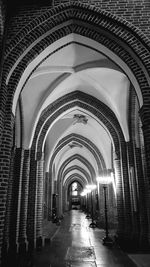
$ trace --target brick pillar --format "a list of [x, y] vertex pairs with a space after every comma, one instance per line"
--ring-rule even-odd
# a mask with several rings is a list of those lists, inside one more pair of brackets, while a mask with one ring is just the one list
[[31, 150], [30, 155], [30, 165], [29, 182], [28, 201], [28, 205], [27, 224], [27, 231], [28, 249], [32, 251], [36, 246], [36, 208], [37, 202], [36, 204], [37, 196], [36, 198], [37, 192], [37, 177], [36, 173], [37, 169], [37, 162], [35, 159], [35, 151], [33, 150]]
[[12, 195], [13, 182], [14, 170], [14, 166], [15, 152], [15, 148], [12, 149], [11, 157], [10, 174], [8, 187], [7, 196], [6, 214], [5, 218], [4, 235], [3, 249], [2, 254], [3, 262], [3, 266], [7, 266], [8, 262], [8, 258], [9, 240], [9, 233], [11, 225], [11, 213]]
[[91, 214], [91, 193], [87, 193], [87, 202], [88, 210], [88, 214]]
[[[98, 193], [97, 199], [98, 197], [97, 202], [98, 200], [98, 207], [97, 222], [97, 223], [100, 228], [100, 223], [101, 215], [100, 217], [101, 213], [101, 205], [102, 201], [100, 201], [104, 199], [101, 197], [101, 187], [100, 183], [97, 183]], [[85, 199], [86, 200], [86, 196]], [[86, 205], [86, 201], [85, 202]]]
[[57, 182], [57, 189], [58, 195], [56, 203], [58, 204], [56, 204], [57, 208], [57, 216], [59, 217], [61, 214], [61, 183], [58, 184], [58, 179]]
[[30, 151], [28, 150], [24, 150], [24, 159], [23, 163], [22, 180], [22, 184], [21, 199], [20, 216], [20, 221], [19, 238], [19, 250], [20, 252], [28, 250], [27, 249], [27, 237], [26, 233], [27, 225], [27, 215], [28, 201], [29, 179], [30, 161]]
[[150, 204], [149, 206], [150, 200], [150, 113], [149, 104], [146, 106], [142, 106], [139, 113], [141, 118], [143, 134], [144, 139], [145, 155], [145, 161], [146, 173], [145, 177], [146, 181], [145, 180], [146, 188], [145, 197], [147, 205], [148, 219], [148, 231], [149, 245], [150, 243]]
[[148, 218], [146, 206], [146, 197], [145, 199], [146, 193], [146, 186], [144, 183], [143, 167], [142, 166], [141, 152], [140, 148], [135, 148], [136, 164], [138, 180], [138, 188], [139, 204], [139, 208], [140, 226], [140, 237], [139, 244], [142, 249], [144, 249], [148, 248], [148, 234], [147, 236], [148, 230]]
[[66, 204], [66, 200], [65, 189], [63, 185], [62, 188], [62, 213], [64, 213]]
[[117, 230], [118, 238], [120, 243], [123, 243], [124, 233], [125, 225], [124, 221], [125, 217], [124, 208], [124, 199], [123, 184], [122, 180], [121, 163], [119, 157], [118, 158], [116, 154], [116, 158], [114, 160], [115, 179], [116, 189], [117, 205], [117, 209], [118, 225]]
[[36, 244], [37, 248], [41, 247], [43, 243], [42, 240], [42, 232], [43, 212], [43, 181], [44, 177], [43, 166], [44, 162], [43, 159], [37, 161], [37, 199], [36, 203], [37, 201], [36, 222]]
[[116, 229], [117, 225], [117, 211], [116, 200], [115, 195], [114, 188], [112, 183], [111, 182], [108, 186], [108, 224], [109, 228]]
[[50, 221], [52, 217], [52, 204], [53, 206], [52, 200], [52, 196], [54, 192], [53, 184], [52, 175], [50, 171], [49, 175], [48, 184], [48, 220]]
[[132, 223], [132, 219], [131, 221], [132, 216], [131, 207], [130, 195], [129, 178], [129, 174], [127, 158], [127, 146], [126, 142], [122, 142], [121, 147], [122, 155], [121, 153], [122, 161], [122, 173], [123, 181], [124, 199], [124, 206], [125, 218], [124, 216], [125, 228], [124, 245], [126, 246], [127, 244], [127, 249], [129, 249], [129, 244], [131, 244], [130, 250], [131, 249], [132, 249], [131, 239]]
[[[13, 139], [14, 121], [14, 117], [11, 113], [11, 112], [8, 107], [7, 111], [4, 116], [5, 120], [4, 125], [2, 122], [2, 113], [0, 109], [0, 131], [1, 129], [0, 133], [0, 184], [1, 182], [0, 191], [0, 264], [1, 266], [2, 258], [2, 253], [3, 253], [2, 249], [4, 240], [5, 228], [5, 223], [6, 209], [8, 197], [8, 190], [10, 175], [11, 159], [13, 143]], [[6, 111], [6, 106], [4, 110]]]
[[60, 179], [59, 181], [57, 180], [56, 184], [57, 182], [57, 190], [58, 194], [56, 202], [57, 204], [57, 216], [60, 217], [61, 217], [62, 213], [62, 200], [63, 202], [62, 195], [62, 182]]
[[[52, 181], [52, 179], [50, 183], [51, 187], [52, 191], [51, 190], [52, 194], [51, 203], [51, 209], [52, 207], [51, 212], [51, 217], [52, 215], [52, 211], [54, 207], [56, 210], [56, 216], [58, 216], [58, 200], [59, 202], [58, 195], [58, 189], [57, 185], [58, 185], [56, 180]], [[54, 199], [53, 194], [57, 195], [56, 196]]]
[[16, 148], [14, 158], [13, 180], [12, 187], [12, 198], [11, 202], [10, 219], [9, 239], [9, 252], [12, 257], [18, 252], [19, 245], [18, 240], [19, 242], [19, 234], [20, 216], [21, 200], [22, 182], [22, 178], [23, 162], [24, 150], [23, 152], [22, 148]]
[[63, 185], [62, 192], [62, 211], [63, 213], [68, 210], [67, 199], [67, 188], [64, 186]]
[[43, 217], [44, 219], [48, 219], [48, 191], [49, 177], [49, 172], [46, 172], [45, 175], [44, 190], [43, 189], [44, 193], [44, 212]]
[[134, 247], [137, 246], [138, 246], [139, 240], [139, 222], [138, 205], [138, 198], [137, 185], [136, 172], [137, 172], [135, 169], [136, 165], [134, 157], [133, 146], [133, 140], [132, 143], [130, 142], [127, 143], [128, 159], [129, 177], [130, 196], [131, 202], [131, 209], [132, 227], [132, 239], [134, 243]]

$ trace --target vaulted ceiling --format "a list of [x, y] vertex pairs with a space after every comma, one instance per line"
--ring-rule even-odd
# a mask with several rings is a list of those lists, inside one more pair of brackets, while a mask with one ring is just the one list
[[[128, 122], [128, 107], [130, 84], [129, 80], [122, 70], [110, 57], [105, 50], [101, 52], [97, 43], [75, 34], [71, 34], [63, 38], [51, 45], [36, 58], [34, 63], [31, 63], [26, 72], [20, 81], [14, 102], [13, 111], [16, 115], [16, 146], [22, 146], [26, 149], [31, 147], [35, 130], [38, 123], [47, 107], [52, 106], [59, 99], [70, 93], [77, 91], [88, 95], [88, 98], [93, 97], [106, 105], [113, 113], [116, 117], [119, 123], [126, 141], [129, 141]], [[45, 167], [45, 171], [49, 171], [49, 168], [52, 156], [55, 154], [52, 165], [55, 170], [55, 176], [57, 177], [59, 171], [65, 162], [67, 163], [64, 167], [64, 171], [69, 170], [65, 177], [69, 177], [74, 173], [74, 177], [78, 174], [85, 177], [89, 174], [91, 176], [92, 167], [95, 173], [92, 175], [98, 175], [100, 168], [112, 169], [112, 165], [113, 141], [110, 133], [106, 125], [91, 112], [84, 107], [76, 105], [74, 107], [70, 107], [67, 111], [61, 112], [50, 126], [44, 139], [43, 148]], [[29, 76], [24, 88], [24, 80]], [[21, 94], [17, 102], [17, 94]], [[68, 158], [73, 160], [67, 162]]]

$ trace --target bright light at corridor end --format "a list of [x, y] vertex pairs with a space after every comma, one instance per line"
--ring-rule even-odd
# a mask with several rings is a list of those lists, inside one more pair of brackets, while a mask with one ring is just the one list
[[88, 195], [86, 194], [91, 193], [91, 189], [87, 189], [87, 188], [83, 190], [80, 195], [83, 196]]
[[89, 184], [85, 186], [87, 187], [85, 188], [92, 190], [96, 189], [97, 186], [94, 184]]
[[79, 195], [84, 196], [86, 195], [86, 192], [82, 191], [84, 192], [80, 192], [82, 193]]
[[91, 193], [92, 190], [96, 189], [97, 186], [94, 184], [90, 184], [86, 185], [86, 188], [82, 191], [80, 195], [83, 196], [88, 195], [86, 194]]
[[109, 184], [114, 182], [114, 176], [113, 172], [109, 172], [111, 173], [108, 175], [103, 175], [96, 178], [97, 182], [101, 184]]

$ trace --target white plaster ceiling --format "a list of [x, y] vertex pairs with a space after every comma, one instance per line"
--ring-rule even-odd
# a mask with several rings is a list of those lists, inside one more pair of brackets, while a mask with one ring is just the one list
[[[74, 133], [82, 136], [90, 140], [101, 152], [104, 158], [107, 168], [112, 168], [111, 164], [112, 164], [110, 155], [109, 157], [107, 156], [111, 154], [111, 139], [108, 133], [104, 127], [94, 118], [89, 115], [88, 113], [84, 113], [82, 109], [76, 109], [66, 114], [59, 120], [54, 125], [49, 132], [46, 142], [45, 160], [46, 162], [47, 170], [48, 172], [49, 161], [51, 157], [56, 145], [58, 141], [67, 136]], [[69, 149], [70, 156], [74, 153], [76, 148], [72, 148], [71, 150], [67, 144], [57, 155], [58, 168], [62, 164], [61, 159], [65, 160], [68, 158], [67, 154]], [[76, 114], [80, 114], [85, 115], [87, 119], [88, 119], [87, 124], [79, 123], [75, 123], [74, 115]], [[93, 164], [95, 168], [97, 171], [97, 166], [95, 160], [93, 160], [93, 156], [92, 155], [90, 159], [92, 162], [92, 166]], [[81, 154], [82, 152], [83, 154], [84, 147], [80, 148], [79, 146], [78, 151], [82, 150]], [[59, 139], [58, 137], [59, 134]]]
[[[59, 47], [55, 53], [51, 53], [58, 47], [58, 42], [49, 47], [49, 54], [47, 49], [45, 53], [49, 55], [38, 67], [33, 73], [21, 92], [21, 97], [23, 113], [23, 123], [22, 146], [27, 149], [31, 146], [35, 128], [41, 113], [47, 106], [51, 104], [59, 98], [71, 92], [80, 91], [90, 95], [96, 98], [108, 106], [115, 114], [121, 126], [126, 141], [129, 141], [128, 124], [128, 99], [130, 82], [126, 75], [120, 71], [120, 68], [105, 55], [101, 53], [90, 44], [83, 41], [83, 36], [80, 44], [80, 37], [77, 42], [77, 36], [70, 35], [70, 39], [65, 39], [65, 47], [62, 39], [60, 40]], [[112, 168], [112, 154], [111, 156], [112, 141], [110, 135], [103, 124], [94, 116], [85, 110], [78, 107], [63, 113], [55, 120], [50, 128], [43, 145], [43, 150], [45, 154], [45, 171], [49, 171], [49, 163], [52, 155], [59, 141], [67, 135], [75, 133], [87, 138], [95, 144], [103, 156], [107, 168]], [[91, 153], [87, 148], [76, 147], [72, 149], [67, 145], [60, 150], [55, 159], [55, 168], [56, 176], [61, 166], [65, 160], [75, 154], [83, 155], [92, 165], [97, 173], [97, 165], [95, 159]], [[73, 117], [77, 114], [83, 114], [87, 120], [87, 124], [79, 123], [75, 123]], [[17, 136], [19, 136], [19, 108], [16, 109], [17, 129]], [[66, 168], [75, 164], [81, 165], [87, 170], [86, 166], [77, 160], [69, 164]], [[17, 146], [20, 146], [20, 139], [17, 137]], [[44, 57], [42, 53], [40, 61]]]
[[80, 175], [81, 177], [82, 175], [82, 182], [84, 178], [84, 183], [86, 180], [86, 184], [88, 184], [88, 180], [86, 176], [87, 175], [82, 174], [84, 173], [77, 170], [75, 171], [77, 172], [71, 171], [66, 175], [65, 176], [63, 182], [64, 185], [65, 183], [69, 178], [69, 176], [75, 175], [74, 176]]

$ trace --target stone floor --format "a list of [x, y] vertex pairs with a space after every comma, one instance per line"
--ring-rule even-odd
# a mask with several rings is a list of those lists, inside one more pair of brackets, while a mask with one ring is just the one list
[[[41, 251], [34, 253], [33, 264], [34, 267], [133, 267], [137, 266], [129, 257], [118, 248], [114, 246], [111, 248], [102, 245], [102, 239], [104, 236], [104, 231], [100, 229], [96, 228], [90, 228], [89, 225], [90, 221], [85, 218], [85, 214], [80, 211], [76, 210], [72, 210], [71, 212], [67, 213], [61, 223], [54, 232], [54, 235], [50, 237], [51, 242], [44, 247]], [[47, 235], [48, 233], [48, 225], [47, 227]]]
[[150, 267], [150, 254], [143, 254], [140, 253], [136, 254], [130, 254], [128, 255], [136, 265], [138, 267]]

